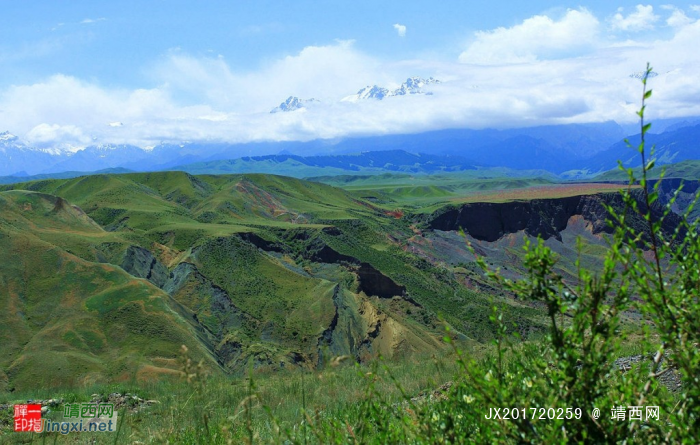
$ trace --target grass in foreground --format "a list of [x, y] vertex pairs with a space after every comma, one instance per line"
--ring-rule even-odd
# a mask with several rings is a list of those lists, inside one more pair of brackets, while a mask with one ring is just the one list
[[[88, 402], [94, 394], [129, 393], [159, 402], [136, 412], [130, 409], [120, 413], [119, 443], [174, 443], [193, 444], [242, 443], [252, 434], [255, 443], [282, 443], [287, 440], [304, 444], [304, 438], [315, 443], [313, 432], [306, 417], [313, 418], [315, 422], [337, 419], [354, 426], [363, 415], [362, 404], [367, 400], [369, 384], [389, 404], [400, 404], [403, 399], [397, 383], [411, 396], [430, 391], [453, 378], [456, 371], [454, 356], [441, 358], [425, 356], [393, 362], [378, 361], [369, 366], [358, 366], [338, 358], [324, 370], [317, 372], [288, 371], [284, 372], [243, 375], [236, 377], [208, 376], [191, 363], [183, 366], [191, 378], [92, 386], [62, 390], [41, 389], [10, 394], [0, 394], [0, 404], [59, 398], [65, 403]], [[25, 443], [32, 440], [38, 443], [115, 443], [115, 433], [74, 433], [63, 436], [57, 433], [35, 435], [11, 432], [11, 424], [5, 424], [0, 431], [0, 443]], [[50, 416], [58, 421], [62, 418], [64, 406], [58, 406]]]

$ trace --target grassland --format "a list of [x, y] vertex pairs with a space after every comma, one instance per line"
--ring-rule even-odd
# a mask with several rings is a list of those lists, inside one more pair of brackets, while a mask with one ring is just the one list
[[[3, 205], [1, 221], [3, 250], [13, 253], [3, 267], [3, 318], [4, 359], [0, 381], [7, 390], [40, 385], [74, 385], [97, 379], [150, 378], [169, 371], [180, 344], [187, 344], [198, 357], [206, 357], [212, 372], [243, 370], [251, 363], [255, 368], [317, 365], [324, 348], [362, 358], [382, 353], [389, 356], [440, 349], [437, 315], [445, 306], [433, 291], [453, 295], [460, 289], [441, 273], [441, 279], [430, 276], [435, 267], [394, 257], [400, 249], [387, 233], [410, 233], [409, 222], [386, 215], [383, 210], [340, 189], [317, 183], [264, 175], [195, 177], [179, 172], [152, 174], [98, 175], [63, 180], [41, 181], [9, 186], [0, 195]], [[405, 286], [414, 300], [373, 295], [356, 273], [360, 264], [397, 286]], [[39, 372], [34, 370], [43, 359], [55, 363], [67, 360], [79, 368], [58, 366]], [[47, 315], [64, 312], [70, 316], [55, 321]], [[327, 228], [340, 228], [345, 233], [325, 232]], [[106, 372], [106, 363], [117, 364], [112, 372]], [[170, 336], [167, 346], [156, 340]], [[44, 345], [47, 351], [38, 351], [35, 345]], [[248, 240], [254, 233], [258, 246]], [[338, 332], [327, 330], [336, 322]]]
[[210, 354], [195, 340], [191, 327], [173, 312], [169, 296], [145, 280], [137, 280], [116, 265], [88, 261], [48, 241], [66, 233], [69, 239], [85, 234], [84, 243], [103, 241], [105, 232], [82, 212], [55, 196], [19, 191], [1, 193], [0, 251], [5, 255], [0, 266], [2, 291], [0, 315], [0, 337], [2, 346], [0, 380], [5, 389], [42, 386], [71, 385], [138, 377], [138, 371], [146, 363], [153, 366], [154, 373], [170, 371], [166, 360], [178, 352], [177, 342], [188, 345], [196, 356], [211, 361]]
[[[62, 397], [67, 402], [91, 400], [92, 394], [131, 393], [160, 402], [143, 409], [124, 411], [121, 439], [149, 443], [239, 443], [253, 437], [256, 442], [325, 442], [306, 426], [345, 428], [351, 438], [376, 406], [390, 407], [460, 377], [451, 348], [442, 341], [447, 327], [454, 342], [475, 358], [490, 356], [498, 327], [492, 321], [494, 304], [498, 306], [507, 333], [531, 342], [542, 338], [548, 325], [541, 306], [518, 300], [490, 283], [476, 267], [465, 243], [470, 242], [505, 276], [516, 278], [523, 274], [521, 262], [524, 233], [513, 233], [491, 243], [450, 232], [431, 234], [424, 222], [443, 207], [478, 202], [496, 203], [540, 198], [544, 200], [616, 191], [620, 184], [557, 184], [545, 179], [465, 178], [455, 174], [432, 178], [394, 175], [333, 178], [338, 186], [268, 175], [194, 176], [180, 172], [86, 176], [9, 185], [0, 189], [0, 249], [7, 254], [0, 266], [0, 345], [0, 404], [26, 399]], [[560, 270], [566, 277], [575, 276], [574, 256], [594, 267], [605, 252], [604, 243], [581, 218], [574, 218], [560, 238], [546, 241], [561, 257]], [[79, 441], [113, 444], [113, 435], [81, 435]], [[200, 367], [186, 370], [181, 344]], [[8, 435], [6, 423], [0, 440], [26, 440], [27, 436]], [[35, 439], [71, 442], [77, 438], [53, 435]], [[195, 377], [188, 385], [179, 378], [183, 370]], [[573, 245], [580, 235], [583, 248], [578, 254]]]
[[[226, 444], [233, 443], [328, 443], [328, 436], [346, 437], [341, 443], [380, 443], [371, 427], [386, 418], [403, 416], [418, 430], [438, 413], [445, 417], [443, 403], [449, 398], [463, 403], [464, 397], [453, 392], [467, 375], [457, 362], [458, 356], [451, 351], [441, 355], [416, 355], [397, 361], [378, 359], [360, 366], [342, 358], [316, 371], [296, 370], [282, 372], [254, 371], [234, 377], [201, 373], [201, 368], [189, 366], [190, 379], [173, 375], [147, 381], [130, 380], [111, 384], [87, 384], [72, 388], [39, 388], [0, 395], [0, 403], [24, 402], [28, 399], [38, 400], [59, 399], [63, 403], [52, 408], [46, 417], [61, 421], [65, 404], [85, 402], [99, 398], [106, 399], [109, 394], [131, 394], [156, 403], [137, 403], [120, 405], [119, 433], [84, 433], [63, 435], [56, 433], [36, 435], [12, 433], [9, 428], [10, 418], [4, 419], [0, 410], [0, 442], [10, 444], [33, 442], [106, 444], [121, 443]], [[492, 344], [486, 344], [470, 350], [470, 358], [479, 363], [496, 352]], [[619, 357], [648, 352], [630, 343], [618, 352]], [[461, 406], [449, 415], [457, 416], [464, 409], [481, 410], [481, 406]], [[187, 357], [184, 353], [178, 361], [184, 371]], [[454, 442], [469, 443], [465, 435]]]
[[[547, 327], [542, 309], [492, 286], [476, 268], [464, 245], [470, 237], [436, 238], [426, 231], [425, 219], [443, 206], [474, 202], [501, 202], [535, 197], [547, 199], [615, 191], [619, 184], [555, 184], [546, 179], [467, 178], [454, 174], [431, 178], [394, 175], [333, 178], [340, 186], [269, 175], [194, 176], [181, 172], [89, 176], [9, 185], [0, 188], [0, 249], [8, 254], [0, 265], [0, 345], [0, 403], [25, 395], [85, 399], [87, 394], [127, 390], [162, 402], [148, 413], [130, 415], [123, 437], [198, 443], [204, 433], [200, 409], [213, 410], [210, 420], [216, 440], [242, 439], [240, 426], [225, 430], [240, 421], [240, 404], [248, 390], [242, 378], [254, 370], [258, 403], [273, 407], [281, 428], [299, 437], [299, 372], [308, 372], [307, 403], [322, 416], [345, 416], [351, 423], [361, 415], [356, 403], [366, 394], [359, 390], [377, 357], [382, 356], [404, 389], [414, 394], [438, 386], [451, 377], [450, 348], [441, 340], [448, 326], [457, 343], [477, 357], [497, 332], [490, 320], [494, 304], [500, 305], [503, 320], [526, 339], [539, 339]], [[517, 278], [522, 234], [513, 234], [497, 243], [480, 243], [477, 248], [494, 251], [491, 260]], [[183, 343], [209, 376], [205, 387], [195, 391], [175, 380], [181, 365], [180, 348]], [[593, 261], [605, 252], [582, 221], [561, 239], [570, 245], [577, 234], [584, 234], [584, 260]], [[251, 420], [255, 433], [270, 440], [277, 431], [262, 409], [256, 409]], [[379, 391], [390, 401], [400, 401], [400, 392], [390, 378]], [[574, 248], [554, 239], [549, 242], [563, 255], [574, 255]], [[337, 356], [360, 365], [332, 367]]]
[[314, 180], [336, 186], [348, 191], [354, 196], [371, 202], [385, 209], [402, 208], [417, 213], [430, 213], [449, 203], [490, 202], [505, 202], [519, 200], [542, 199], [552, 199], [580, 195], [613, 192], [620, 190], [621, 185], [601, 182], [593, 183], [559, 182], [549, 176], [517, 177], [491, 176], [486, 172], [495, 173], [490, 170], [484, 171], [435, 175], [421, 175], [387, 174], [370, 176], [364, 175], [310, 178]]
[[593, 184], [581, 183], [572, 183], [570, 184], [554, 184], [542, 186], [532, 186], [500, 190], [489, 190], [475, 193], [465, 197], [455, 198], [453, 202], [461, 203], [474, 202], [497, 202], [528, 201], [534, 199], [553, 199], [584, 195], [591, 195], [605, 193], [618, 192], [622, 187], [616, 184], [592, 183]]
[[[147, 382], [129, 381], [111, 384], [90, 384], [71, 389], [52, 389], [44, 388], [0, 395], [0, 403], [20, 401], [27, 399], [62, 399], [64, 403], [86, 402], [92, 399], [94, 394], [130, 393], [158, 403], [143, 408], [137, 405], [120, 411], [120, 429], [118, 441], [114, 433], [46, 434], [46, 438], [34, 435], [34, 442], [46, 440], [50, 443], [92, 443], [103, 444], [140, 442], [145, 443], [209, 444], [244, 443], [252, 432], [254, 443], [271, 443], [289, 440], [301, 443], [305, 435], [310, 443], [318, 443], [308, 427], [307, 415], [317, 419], [337, 416], [354, 425], [363, 415], [362, 403], [367, 396], [368, 384], [376, 377], [375, 391], [380, 392], [388, 403], [400, 403], [403, 399], [398, 383], [407, 394], [416, 395], [430, 392], [452, 378], [457, 370], [453, 356], [416, 356], [398, 363], [382, 361], [372, 365], [359, 367], [347, 362], [315, 372], [288, 371], [283, 373], [257, 372], [239, 377], [197, 375], [189, 384], [180, 378], [164, 378]], [[14, 434], [4, 425], [0, 430], [0, 443], [23, 443], [30, 439], [29, 434]], [[63, 414], [63, 404], [49, 412], [49, 418], [60, 420]]]

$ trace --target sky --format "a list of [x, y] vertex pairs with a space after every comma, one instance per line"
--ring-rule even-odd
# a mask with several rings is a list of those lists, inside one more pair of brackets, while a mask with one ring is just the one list
[[[592, 1], [576, 3], [543, 0], [527, 2], [444, 0], [435, 5], [413, 1], [210, 1], [21, 1], [0, 0], [3, 16], [0, 39], [0, 131], [7, 130], [35, 146], [73, 150], [99, 143], [129, 143], [148, 148], [161, 142], [202, 141], [304, 140], [426, 131], [447, 128], [502, 128], [615, 120], [625, 124], [634, 121], [641, 93], [640, 82], [630, 75], [643, 71], [649, 61], [658, 75], [649, 81], [655, 93], [648, 107], [651, 118], [700, 116], [700, 6], [691, 2], [655, 3]], [[442, 83], [428, 87], [430, 94], [354, 102], [341, 101], [369, 84], [395, 89], [410, 76], [436, 77]], [[268, 113], [289, 96], [318, 99], [305, 109], [289, 113]]]

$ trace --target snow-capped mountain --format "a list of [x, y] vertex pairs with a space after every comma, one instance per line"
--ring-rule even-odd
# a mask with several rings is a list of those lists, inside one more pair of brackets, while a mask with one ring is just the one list
[[0, 133], [0, 152], [10, 152], [15, 153], [20, 151], [24, 151], [40, 153], [44, 153], [52, 155], [69, 155], [74, 152], [79, 151], [83, 147], [76, 147], [69, 144], [55, 144], [51, 145], [43, 144], [39, 146], [28, 144], [18, 137], [6, 131]]
[[0, 152], [4, 152], [10, 150], [20, 150], [27, 149], [27, 146], [16, 136], [12, 134], [7, 131], [2, 131], [4, 132], [0, 132]]
[[422, 89], [426, 86], [432, 84], [440, 83], [440, 81], [432, 77], [426, 79], [419, 77], [410, 77], [395, 90], [390, 90], [376, 85], [372, 86], [367, 86], [359, 90], [357, 94], [344, 98], [343, 101], [355, 102], [360, 100], [371, 99], [381, 100], [388, 97], [416, 94], [433, 94]]
[[51, 154], [44, 150], [40, 150], [29, 147], [17, 137], [6, 131], [0, 133], [0, 176], [18, 173], [25, 173], [30, 170], [32, 166], [41, 166], [51, 162], [53, 158]]
[[309, 99], [301, 99], [295, 96], [291, 96], [288, 98], [278, 106], [271, 110], [270, 113], [285, 112], [289, 112], [304, 108], [309, 104], [320, 101], [313, 98]]
[[48, 173], [66, 171], [92, 171], [123, 166], [128, 163], [137, 165], [145, 162], [149, 157], [149, 152], [139, 147], [125, 144], [100, 144], [87, 147], [67, 156], [57, 157], [53, 166], [47, 168], [43, 171]]
[[397, 89], [393, 93], [394, 96], [404, 95], [411, 94], [431, 94], [433, 93], [423, 91], [423, 88], [427, 85], [440, 83], [440, 81], [432, 77], [426, 79], [419, 77], [410, 77]]
[[356, 94], [357, 100], [374, 99], [381, 100], [389, 96], [393, 95], [393, 92], [385, 88], [379, 87], [375, 85], [373, 86], [368, 86], [362, 89]]
[[16, 141], [18, 138], [14, 135], [8, 132], [9, 131], [5, 131], [0, 133], [0, 144], [5, 145], [13, 141]]

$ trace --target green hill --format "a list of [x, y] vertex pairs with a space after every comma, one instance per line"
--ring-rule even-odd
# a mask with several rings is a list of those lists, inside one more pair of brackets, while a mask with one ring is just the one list
[[81, 211], [60, 198], [35, 192], [14, 191], [0, 193], [0, 249], [3, 253], [3, 260], [0, 264], [0, 286], [3, 297], [0, 301], [0, 385], [12, 388], [25, 388], [38, 385], [55, 386], [130, 379], [142, 379], [175, 372], [180, 345], [186, 344], [197, 358], [202, 358], [212, 368], [218, 367], [211, 355], [196, 338], [195, 330], [175, 309], [175, 304], [168, 295], [145, 280], [137, 280], [118, 266], [86, 260], [44, 239], [53, 239], [58, 234], [81, 234], [94, 241], [106, 239], [110, 236]]
[[[386, 237], [386, 232], [408, 232], [408, 223], [386, 215], [384, 211], [340, 189], [317, 183], [266, 175], [193, 176], [180, 172], [95, 176], [15, 184], [0, 191], [2, 210], [0, 217], [2, 251], [12, 252], [2, 267], [3, 321], [1, 379], [8, 387], [25, 387], [43, 381], [48, 385], [77, 384], [88, 379], [146, 379], [173, 372], [179, 348], [184, 343], [212, 369], [235, 373], [250, 364], [257, 368], [316, 367], [332, 356], [348, 354], [361, 361], [381, 353], [385, 356], [440, 350], [440, 328], [436, 315], [444, 307], [434, 293], [454, 294], [459, 284], [444, 282], [397, 257], [401, 249]], [[58, 364], [47, 369], [41, 362]]]
[[[42, 380], [48, 385], [77, 384], [85, 380], [148, 379], [175, 373], [179, 348], [183, 343], [214, 372], [238, 373], [248, 369], [312, 368], [322, 366], [333, 356], [346, 355], [361, 363], [380, 354], [388, 358], [443, 352], [444, 323], [450, 325], [459, 342], [469, 345], [490, 340], [493, 334], [489, 319], [494, 295], [503, 306], [506, 322], [527, 337], [541, 335], [546, 324], [541, 311], [492, 288], [470, 264], [465, 240], [455, 232], [433, 232], [430, 220], [441, 206], [452, 206], [485, 196], [492, 202], [518, 198], [518, 190], [547, 189], [539, 192], [547, 199], [602, 191], [596, 186], [562, 188], [543, 180], [468, 180], [448, 175], [429, 183], [399, 176], [347, 186], [347, 190], [321, 183], [270, 175], [190, 175], [181, 171], [90, 176], [7, 185], [0, 188], [0, 242], [10, 259], [2, 265], [3, 342], [0, 380], [8, 387], [26, 387]], [[490, 245], [470, 237], [513, 277], [518, 275], [516, 240], [530, 233], [513, 231]], [[548, 242], [569, 244], [560, 252], [573, 256], [570, 244], [576, 233], [588, 231], [582, 220]], [[586, 243], [593, 257], [600, 254], [599, 238], [589, 233]], [[62, 365], [36, 372], [43, 359]]]
[[[348, 175], [315, 177], [307, 179], [342, 188], [357, 197], [387, 208], [403, 207], [422, 212], [431, 211], [441, 206], [466, 196], [473, 196], [483, 192], [492, 192], [501, 190], [522, 189], [556, 184], [551, 177], [529, 176], [510, 178], [504, 169], [482, 169], [471, 171], [429, 175], [413, 175], [386, 173], [379, 175]], [[532, 171], [532, 174], [541, 173]]]

